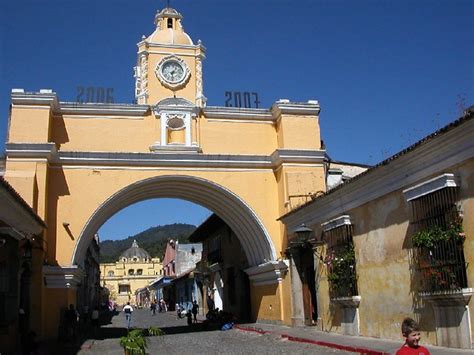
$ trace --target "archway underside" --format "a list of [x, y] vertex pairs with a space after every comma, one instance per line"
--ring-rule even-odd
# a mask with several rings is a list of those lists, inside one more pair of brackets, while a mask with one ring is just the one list
[[250, 267], [276, 260], [276, 254], [274, 246], [266, 230], [254, 212], [237, 196], [225, 188], [210, 181], [195, 177], [181, 176], [161, 176], [140, 181], [130, 185], [113, 195], [99, 207], [89, 219], [82, 231], [72, 257], [72, 265], [79, 265], [85, 254], [88, 246], [93, 236], [106, 221], [117, 212], [136, 202], [154, 198], [180, 198], [198, 204], [211, 210], [227, 223], [239, 239], [247, 257]]

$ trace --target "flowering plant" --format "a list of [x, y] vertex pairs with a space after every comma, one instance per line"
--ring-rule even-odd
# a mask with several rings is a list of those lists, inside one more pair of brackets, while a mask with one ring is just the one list
[[352, 296], [356, 294], [356, 280], [357, 280], [355, 268], [355, 253], [353, 245], [349, 244], [338, 250], [333, 249], [329, 251], [324, 261], [327, 266], [328, 276], [331, 292], [333, 297], [341, 297]]

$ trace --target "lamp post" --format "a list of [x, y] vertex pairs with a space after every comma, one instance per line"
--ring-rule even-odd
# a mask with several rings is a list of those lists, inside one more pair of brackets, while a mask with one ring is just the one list
[[296, 236], [296, 241], [303, 244], [309, 241], [310, 238], [313, 231], [313, 230], [309, 228], [303, 223], [295, 230], [294, 229], [294, 233]]
[[24, 249], [23, 256], [25, 260], [25, 261], [30, 262], [32, 258], [32, 245], [29, 239], [25, 242], [23, 249]]

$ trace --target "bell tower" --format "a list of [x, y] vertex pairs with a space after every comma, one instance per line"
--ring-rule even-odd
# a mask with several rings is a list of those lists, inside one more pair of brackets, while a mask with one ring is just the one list
[[168, 7], [156, 13], [155, 20], [156, 30], [148, 37], [143, 36], [141, 42], [138, 43], [138, 49], [137, 64], [135, 68], [135, 96], [138, 104], [156, 105], [161, 101], [167, 98], [177, 98], [184, 99], [193, 105], [199, 107], [204, 107], [206, 100], [203, 94], [203, 85], [202, 62], [205, 57], [205, 48], [200, 41], [195, 45], [190, 37], [184, 30], [182, 24], [182, 15], [173, 8]]

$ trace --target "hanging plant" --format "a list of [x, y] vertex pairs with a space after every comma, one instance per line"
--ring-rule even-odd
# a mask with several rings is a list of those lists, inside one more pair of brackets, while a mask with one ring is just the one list
[[448, 224], [446, 228], [443, 228], [437, 225], [434, 225], [424, 229], [414, 234], [412, 238], [413, 244], [414, 246], [419, 248], [421, 247], [432, 248], [440, 242], [454, 241], [457, 243], [461, 243], [465, 240], [465, 236], [462, 224], [462, 219], [459, 217], [455, 219], [455, 220]]

